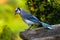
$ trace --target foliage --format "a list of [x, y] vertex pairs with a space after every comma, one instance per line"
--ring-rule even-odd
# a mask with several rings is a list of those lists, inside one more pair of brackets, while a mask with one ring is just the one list
[[60, 4], [56, 1], [60, 1], [58, 0], [27, 0], [27, 4], [29, 9], [30, 9], [30, 12], [38, 18], [41, 19], [39, 20], [50, 24], [56, 24], [60, 23], [60, 17], [59, 19], [60, 13], [59, 9], [60, 11]]
[[15, 13], [16, 12], [14, 12], [16, 7], [21, 7], [27, 9], [27, 6], [25, 4], [25, 0], [20, 1], [22, 0], [7, 0], [7, 2], [3, 2], [5, 3], [2, 2], [6, 0], [1, 0], [0, 7], [0, 40], [21, 40], [19, 36], [20, 31], [22, 31], [28, 28], [27, 24], [25, 24], [22, 20], [21, 16], [17, 14], [16, 16]]
[[11, 31], [11, 29], [6, 26], [3, 28], [3, 31], [0, 36], [0, 40], [16, 40], [14, 39], [18, 36], [14, 36], [16, 35]]

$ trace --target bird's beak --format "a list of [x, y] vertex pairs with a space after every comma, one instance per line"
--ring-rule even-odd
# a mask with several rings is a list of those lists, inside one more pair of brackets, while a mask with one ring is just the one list
[[15, 15], [18, 15], [18, 13], [15, 13]]

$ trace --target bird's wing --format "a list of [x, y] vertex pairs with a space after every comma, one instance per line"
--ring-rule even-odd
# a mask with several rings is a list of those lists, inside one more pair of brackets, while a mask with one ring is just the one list
[[24, 18], [33, 22], [39, 22], [39, 19], [34, 16], [33, 16], [29, 13], [22, 9], [21, 12], [23, 14], [21, 14], [23, 18]]
[[39, 21], [39, 19], [34, 16], [31, 16], [27, 18], [29, 20], [33, 22], [38, 23]]

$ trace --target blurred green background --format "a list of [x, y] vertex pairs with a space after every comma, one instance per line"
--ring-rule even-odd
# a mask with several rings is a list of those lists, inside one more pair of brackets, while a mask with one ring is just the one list
[[27, 25], [28, 24], [25, 24], [22, 20], [22, 18], [17, 14], [18, 15], [14, 15], [15, 13], [15, 9], [16, 7], [20, 7], [26, 9], [27, 10], [28, 9], [26, 5], [25, 6], [26, 0], [0, 0], [0, 40], [21, 40], [19, 36], [19, 32], [24, 30], [28, 28]]
[[17, 15], [19, 14], [15, 15], [14, 16], [15, 12], [15, 8], [17, 7], [21, 7], [22, 8], [28, 12], [29, 12], [33, 15], [35, 16], [41, 21], [45, 22], [49, 24], [56, 24], [60, 23], [60, 0], [0, 0], [0, 40], [22, 40], [19, 36], [19, 32], [24, 30], [28, 28], [28, 25], [24, 22], [22, 20], [21, 16]]

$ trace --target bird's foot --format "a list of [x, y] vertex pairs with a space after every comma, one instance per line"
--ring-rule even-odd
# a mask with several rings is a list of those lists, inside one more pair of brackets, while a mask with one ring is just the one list
[[31, 29], [25, 29], [25, 31], [29, 31]]

